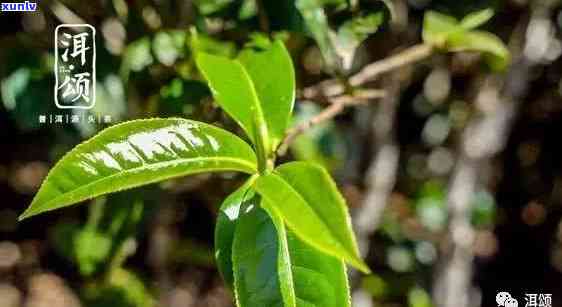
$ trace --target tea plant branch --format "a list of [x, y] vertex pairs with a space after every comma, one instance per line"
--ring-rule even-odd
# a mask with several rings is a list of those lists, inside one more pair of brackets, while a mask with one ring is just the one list
[[342, 112], [347, 107], [367, 103], [371, 100], [385, 97], [385, 91], [381, 90], [363, 90], [351, 95], [344, 95], [335, 97], [328, 99], [331, 105], [327, 107], [317, 115], [289, 130], [285, 138], [277, 151], [278, 155], [285, 155], [291, 143], [301, 134], [312, 127], [318, 124], [333, 118]]
[[[239, 172], [251, 175], [250, 179], [224, 200], [219, 210], [215, 232], [215, 255], [218, 268], [225, 281], [235, 292], [238, 307], [261, 306], [267, 301], [284, 306], [296, 306], [297, 293], [315, 306], [326, 306], [326, 297], [337, 307], [350, 307], [350, 296], [345, 262], [368, 275], [371, 270], [360, 256], [346, 203], [331, 175], [322, 166], [307, 162], [287, 162], [274, 168], [273, 163], [264, 165], [264, 161], [273, 161], [277, 147], [286, 136], [293, 109], [295, 89], [295, 74], [291, 57], [281, 40], [275, 40], [261, 49], [247, 48], [241, 51], [236, 59], [202, 52], [197, 53], [196, 63], [219, 106], [244, 130], [252, 145], [235, 134], [210, 124], [182, 118], [161, 118], [133, 120], [109, 127], [76, 147], [62, 157], [50, 171], [30, 205], [18, 219], [21, 220], [50, 211], [77, 204], [89, 199], [170, 179], [212, 172]], [[308, 125], [323, 121], [336, 115], [349, 105], [359, 104], [384, 95], [382, 91], [358, 91], [330, 99], [332, 104]], [[167, 272], [161, 265], [167, 241], [158, 240], [161, 232], [156, 231], [151, 239], [151, 248], [156, 250], [148, 257], [164, 288], [169, 286]], [[274, 289], [263, 294], [264, 287]]]
[[[375, 62], [369, 64], [357, 73], [351, 76], [348, 80], [349, 85], [353, 87], [357, 87], [374, 80], [381, 74], [418, 62], [432, 55], [434, 50], [433, 46], [426, 44], [418, 44], [405, 49], [396, 54]], [[304, 99], [313, 99], [317, 97], [329, 97], [343, 94], [346, 90], [345, 86], [337, 79], [329, 79], [312, 86], [303, 89], [299, 96]]]
[[332, 104], [316, 116], [304, 122], [290, 130], [277, 151], [278, 155], [284, 155], [290, 145], [296, 137], [313, 126], [332, 118], [343, 111], [345, 107], [349, 106], [363, 104], [368, 100], [384, 97], [384, 91], [376, 90], [363, 91], [352, 95], [343, 95], [350, 88], [357, 87], [375, 79], [381, 74], [415, 63], [428, 57], [432, 54], [434, 49], [431, 45], [425, 44], [419, 44], [408, 48], [396, 54], [370, 64], [366, 66], [360, 71], [346, 80], [342, 80], [338, 78], [326, 80], [302, 90], [299, 94], [300, 99], [317, 100], [326, 100]]

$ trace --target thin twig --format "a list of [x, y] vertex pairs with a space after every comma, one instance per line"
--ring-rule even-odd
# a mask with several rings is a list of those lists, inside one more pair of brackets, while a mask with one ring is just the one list
[[346, 107], [366, 103], [370, 100], [385, 97], [385, 91], [381, 90], [364, 90], [351, 95], [343, 95], [329, 99], [331, 104], [318, 114], [317, 115], [289, 130], [284, 140], [278, 150], [278, 155], [285, 155], [290, 144], [296, 139], [296, 137], [312, 127], [318, 124], [328, 120], [336, 116], [343, 111]]
[[[311, 127], [317, 124], [332, 118], [344, 110], [346, 106], [362, 104], [371, 99], [380, 98], [384, 97], [384, 91], [379, 90], [365, 91], [351, 95], [341, 95], [346, 91], [346, 87], [342, 84], [341, 80], [335, 79], [330, 79], [306, 88], [299, 93], [300, 99], [316, 100], [321, 99], [329, 101], [331, 105], [325, 109], [318, 115], [290, 130], [278, 150], [278, 155], [284, 155], [290, 145], [296, 137]], [[366, 66], [360, 71], [348, 79], [348, 84], [353, 87], [357, 87], [375, 79], [379, 75], [416, 62], [428, 57], [433, 53], [433, 48], [429, 45], [423, 44], [419, 44], [408, 48], [390, 57], [377, 61]], [[334, 97], [338, 95], [342, 96]]]
[[[365, 66], [362, 70], [349, 78], [349, 84], [354, 87], [362, 85], [377, 78], [379, 75], [416, 62], [428, 57], [433, 53], [433, 49], [430, 45], [424, 44], [418, 44], [403, 50], [396, 54]], [[338, 79], [329, 79], [312, 86], [303, 89], [300, 95], [303, 99], [314, 99], [317, 97], [329, 97], [344, 94], [345, 88]]]
[[350, 82], [352, 86], [358, 86], [372, 80], [382, 73], [388, 72], [396, 69], [419, 61], [430, 56], [433, 52], [433, 48], [429, 45], [425, 44], [420, 44], [408, 48], [397, 54], [380, 61], [375, 62], [363, 68], [361, 71], [350, 78]]

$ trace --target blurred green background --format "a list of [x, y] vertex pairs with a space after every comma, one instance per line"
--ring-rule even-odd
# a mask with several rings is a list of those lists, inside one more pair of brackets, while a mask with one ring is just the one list
[[[366, 87], [385, 89], [388, 97], [345, 110], [334, 119], [316, 126], [297, 138], [282, 160], [299, 159], [319, 162], [332, 172], [351, 209], [359, 240], [374, 275], [351, 274], [354, 307], [387, 306], [450, 306], [451, 299], [467, 297], [468, 306], [496, 306], [495, 293], [508, 290], [524, 307], [526, 293], [553, 293], [552, 306], [562, 306], [562, 149], [559, 145], [562, 131], [562, 40], [562, 2], [546, 0], [480, 0], [476, 1], [418, 0], [189, 0], [183, 1], [137, 0], [40, 1], [36, 12], [0, 12], [0, 307], [151, 306], [191, 307], [232, 306], [232, 294], [223, 284], [214, 264], [213, 245], [214, 223], [220, 201], [240, 184], [244, 178], [230, 174], [200, 175], [120, 193], [17, 223], [17, 216], [26, 208], [51, 166], [73, 147], [110, 123], [41, 124], [37, 117], [46, 114], [76, 114], [57, 109], [53, 100], [54, 31], [57, 24], [88, 23], [97, 28], [97, 106], [83, 114], [111, 117], [114, 123], [137, 118], [178, 116], [211, 123], [239, 133], [234, 121], [218, 109], [192, 58], [198, 50], [232, 57], [248, 42], [275, 36], [283, 39], [293, 58], [299, 90], [334, 76], [344, 80], [370, 63], [420, 43], [424, 12], [434, 10], [460, 18], [478, 9], [492, 8], [496, 15], [482, 28], [502, 38], [512, 53], [512, 65], [505, 71], [493, 72], [478, 54], [465, 52], [450, 54], [437, 53], [418, 63], [384, 74]], [[328, 105], [325, 99], [296, 99], [295, 124], [311, 118]]]

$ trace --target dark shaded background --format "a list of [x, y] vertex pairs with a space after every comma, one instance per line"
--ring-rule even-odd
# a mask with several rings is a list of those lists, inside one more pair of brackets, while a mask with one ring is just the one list
[[[241, 1], [160, 1], [67, 1], [40, 1], [40, 13], [0, 13], [0, 70], [2, 101], [0, 113], [0, 307], [36, 306], [231, 306], [232, 296], [222, 283], [213, 263], [213, 231], [217, 209], [222, 199], [239, 185], [243, 177], [231, 174], [194, 176], [119, 194], [17, 223], [17, 216], [28, 205], [50, 167], [67, 151], [105, 126], [38, 124], [38, 114], [61, 113], [54, 107], [52, 63], [54, 27], [75, 19], [64, 8], [98, 29], [98, 83], [108, 94], [99, 98], [94, 114], [113, 114], [116, 121], [159, 116], [181, 116], [215, 124], [239, 132], [233, 122], [217, 108], [193, 63], [190, 28], [218, 42], [203, 47], [231, 55], [248, 40], [252, 32], [285, 30], [288, 48], [293, 56], [299, 89], [330, 77], [316, 44], [288, 6], [266, 1], [266, 29], [258, 13], [240, 18]], [[360, 214], [366, 196], [372, 189], [366, 175], [385, 144], [396, 144], [399, 151], [397, 169], [389, 175], [397, 179], [386, 193], [386, 208], [375, 233], [366, 235], [370, 245], [367, 261], [376, 273], [372, 276], [353, 276], [355, 306], [434, 306], [439, 275], [450, 254], [447, 196], [455, 172], [462, 159], [463, 136], [472, 121], [487, 116], [486, 107], [478, 106], [478, 96], [490, 78], [500, 82], [499, 103], [512, 103], [514, 112], [505, 135], [500, 135], [505, 148], [478, 161], [478, 180], [470, 215], [476, 239], [472, 250], [470, 298], [471, 306], [496, 306], [495, 296], [498, 291], [509, 291], [523, 307], [525, 293], [552, 293], [554, 306], [562, 306], [562, 190], [560, 137], [562, 132], [561, 65], [560, 61], [562, 16], [559, 1], [465, 1], [395, 0], [397, 19], [386, 23], [359, 47], [352, 71], [420, 42], [421, 22], [425, 11], [432, 9], [460, 17], [478, 8], [493, 7], [497, 15], [483, 27], [501, 37], [511, 48], [515, 65], [500, 73], [492, 73], [474, 53], [438, 54], [415, 65], [385, 75], [368, 86], [396, 90], [388, 117], [394, 119], [391, 131], [382, 135], [373, 121], [386, 114], [381, 102], [349, 109], [299, 139], [284, 160], [297, 159], [315, 160], [330, 169], [354, 213]], [[529, 61], [524, 50], [534, 20], [540, 20], [549, 34], [543, 42], [549, 50], [542, 59]], [[296, 102], [296, 119], [308, 118], [325, 106], [325, 102]], [[20, 91], [6, 83], [21, 68], [32, 73]], [[171, 46], [155, 38], [173, 31], [184, 38], [178, 46]], [[352, 13], [326, 7], [333, 27]], [[358, 1], [363, 13], [381, 8], [379, 1]], [[159, 55], [172, 50], [176, 55], [172, 62]], [[97, 254], [103, 244], [111, 245], [106, 256]], [[132, 51], [145, 39], [147, 46], [141, 53]], [[14, 94], [16, 105], [10, 105], [4, 97]], [[102, 217], [94, 222], [97, 211]], [[517, 87], [509, 88], [510, 79]]]

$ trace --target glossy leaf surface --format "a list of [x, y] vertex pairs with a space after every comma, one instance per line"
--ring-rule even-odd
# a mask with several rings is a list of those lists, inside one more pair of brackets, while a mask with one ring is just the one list
[[105, 194], [152, 183], [175, 177], [196, 173], [214, 171], [239, 171], [253, 174], [256, 170], [256, 158], [250, 146], [234, 135], [226, 131], [203, 123], [182, 119], [148, 119], [128, 122], [111, 127], [78, 146], [68, 153], [53, 167], [30, 206], [19, 219], [26, 218], [44, 212], [71, 205], [81, 201]]
[[232, 287], [233, 283], [232, 260], [232, 246], [234, 238], [234, 232], [239, 219], [241, 215], [241, 211], [242, 206], [257, 205], [254, 191], [250, 187], [255, 177], [252, 177], [243, 185], [227, 197], [223, 202], [220, 207], [215, 228], [215, 257], [218, 269], [227, 285]]
[[436, 12], [430, 11], [425, 14], [423, 30], [422, 36], [425, 43], [432, 45], [437, 48], [452, 52], [467, 51], [471, 51], [482, 52], [491, 68], [495, 70], [503, 70], [509, 63], [510, 59], [510, 55], [509, 51], [503, 42], [495, 35], [489, 32], [472, 30], [486, 22], [493, 16], [493, 12], [490, 8], [469, 14], [459, 22], [453, 17]]
[[265, 211], [250, 204], [241, 208], [243, 212], [236, 225], [232, 250], [232, 258], [236, 299], [238, 307], [244, 307], [261, 306], [265, 307], [274, 306], [284, 306], [278, 268], [279, 243], [276, 229], [270, 218]]
[[271, 148], [269, 150], [274, 151], [277, 146], [283, 138], [289, 123], [295, 99], [295, 76], [290, 55], [285, 48], [282, 42], [278, 40], [273, 43], [266, 49], [258, 51], [253, 49], [247, 49], [241, 53], [239, 57], [240, 61], [250, 76], [259, 99], [269, 134], [270, 144]]
[[262, 149], [267, 157], [274, 149], [283, 137], [289, 121], [293, 106], [295, 87], [295, 77], [291, 59], [282, 42], [276, 41], [264, 50], [258, 51], [251, 49], [246, 49], [237, 60], [201, 53], [197, 57], [197, 65], [207, 80], [215, 98], [222, 108], [233, 118], [237, 121], [256, 145], [258, 151]]
[[287, 238], [290, 256], [292, 276], [296, 298], [297, 306], [334, 307], [346, 307], [350, 306], [350, 296], [345, 265], [343, 261], [323, 253], [305, 243], [289, 231]]
[[[233, 248], [233, 256], [235, 275], [235, 288], [237, 300], [239, 307], [253, 306], [316, 307], [349, 307], [349, 292], [344, 262], [325, 254], [306, 244], [285, 228], [282, 218], [274, 212], [268, 215], [265, 210], [251, 205], [246, 207], [246, 212], [242, 218], [238, 220]], [[267, 294], [266, 298], [263, 293]]]
[[369, 269], [360, 257], [352, 230], [349, 216], [345, 202], [328, 173], [321, 167], [303, 162], [292, 162], [280, 166], [272, 173], [259, 177], [253, 186], [259, 194], [267, 200], [266, 205], [272, 205], [267, 209], [277, 211], [288, 226], [300, 239], [326, 253], [345, 260], [352, 265], [365, 272], [369, 272]]
[[267, 129], [263, 112], [255, 89], [252, 80], [241, 63], [237, 60], [233, 60], [225, 57], [211, 55], [206, 53], [199, 53], [197, 57], [197, 63], [200, 70], [207, 80], [211, 89], [213, 95], [217, 102], [243, 129], [254, 144], [258, 144], [259, 137], [266, 137], [267, 133]]

